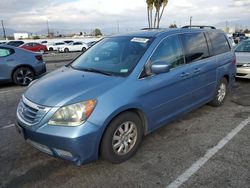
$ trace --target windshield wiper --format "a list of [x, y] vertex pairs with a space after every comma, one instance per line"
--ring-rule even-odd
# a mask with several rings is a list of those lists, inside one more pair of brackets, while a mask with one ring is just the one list
[[89, 72], [99, 73], [102, 74], [110, 76], [113, 76], [111, 73], [104, 71], [91, 68], [79, 68], [78, 70]]

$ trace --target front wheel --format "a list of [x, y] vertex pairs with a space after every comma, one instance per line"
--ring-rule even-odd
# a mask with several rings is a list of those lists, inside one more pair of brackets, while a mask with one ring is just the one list
[[109, 125], [107, 129], [104, 134], [101, 144], [101, 156], [106, 160], [113, 163], [120, 163], [125, 161], [131, 157], [135, 154], [142, 140], [143, 133], [142, 124], [140, 118], [134, 113], [130, 112], [126, 112], [116, 117]]
[[217, 85], [216, 93], [214, 98], [209, 104], [216, 107], [221, 106], [224, 102], [227, 96], [228, 92], [228, 82], [226, 78], [222, 78], [220, 81], [218, 87]]
[[64, 50], [65, 53], [68, 53], [69, 51], [68, 47], [67, 49], [66, 47]]
[[16, 85], [26, 86], [31, 82], [33, 81], [34, 77], [34, 73], [30, 68], [26, 67], [22, 67], [18, 68], [14, 73], [13, 76], [13, 80]]

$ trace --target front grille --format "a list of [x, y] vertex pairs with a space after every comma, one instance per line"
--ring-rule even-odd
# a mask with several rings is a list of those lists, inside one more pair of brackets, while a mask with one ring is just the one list
[[46, 114], [50, 109], [50, 108], [38, 105], [30, 101], [23, 96], [21, 101], [20, 102], [18, 106], [17, 113], [18, 119], [26, 125], [31, 126], [32, 126], [39, 123]]
[[236, 76], [246, 76], [248, 74], [241, 73], [237, 73]]

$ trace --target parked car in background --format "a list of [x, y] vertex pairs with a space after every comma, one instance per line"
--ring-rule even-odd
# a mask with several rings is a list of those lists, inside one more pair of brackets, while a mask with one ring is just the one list
[[[161, 29], [157, 30], [147, 30], [104, 38], [76, 59], [71, 63], [47, 75], [30, 85], [24, 94], [17, 108], [17, 129], [28, 143], [47, 154], [71, 161], [78, 165], [98, 159], [99, 155], [104, 159], [113, 163], [121, 163], [134, 155], [142, 140], [143, 136], [172, 121], [184, 114], [198, 108], [203, 105], [209, 103], [214, 106], [220, 106], [224, 103], [225, 99], [235, 80], [236, 69], [234, 52], [224, 32], [214, 29]], [[28, 111], [32, 111], [32, 116], [29, 115]]]
[[46, 72], [46, 66], [43, 60], [43, 58], [41, 54], [39, 54], [18, 48], [13, 47], [6, 45], [0, 45], [0, 82], [13, 82], [18, 85], [24, 86], [27, 85], [36, 78], [40, 76]]
[[63, 41], [64, 43], [68, 44], [74, 42], [73, 40], [67, 40]]
[[67, 44], [63, 42], [54, 42], [56, 43], [51, 43], [46, 45], [48, 50], [51, 51], [55, 51], [59, 50], [59, 48], [63, 47]]
[[69, 52], [73, 52], [80, 51], [84, 52], [88, 49], [88, 45], [86, 43], [82, 42], [73, 42], [71, 43], [70, 43], [64, 46], [59, 48], [59, 52], [65, 52], [65, 53]]
[[6, 44], [6, 42], [2, 41], [0, 41], [0, 44]]
[[48, 41], [41, 41], [40, 43], [44, 45], [48, 44]]
[[30, 43], [26, 43], [18, 47], [31, 51], [38, 52], [39, 52], [43, 54], [43, 53], [48, 51], [47, 47], [46, 46], [39, 43], [33, 42], [28, 42]]
[[87, 43], [88, 47], [89, 48], [96, 44], [98, 41], [92, 41]]
[[245, 78], [250, 79], [250, 40], [244, 40], [246, 41], [242, 41], [237, 47], [236, 45], [235, 51], [237, 59], [237, 72], [236, 77], [241, 78]]
[[6, 45], [15, 46], [13, 47], [18, 47], [24, 44], [24, 42], [22, 41], [10, 41], [6, 43]]

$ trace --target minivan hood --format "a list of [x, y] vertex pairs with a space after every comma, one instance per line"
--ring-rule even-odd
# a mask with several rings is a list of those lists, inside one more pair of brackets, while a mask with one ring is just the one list
[[237, 60], [237, 64], [241, 64], [250, 63], [250, 53], [248, 52], [236, 52], [235, 55], [236, 53]]
[[46, 75], [29, 86], [27, 90], [24, 95], [28, 99], [33, 102], [40, 105], [52, 107], [53, 106], [61, 106], [75, 103], [92, 99], [97, 99], [99, 96], [108, 91], [122, 81], [124, 78], [120, 77], [108, 76], [100, 74], [75, 70], [69, 67], [64, 67]]

